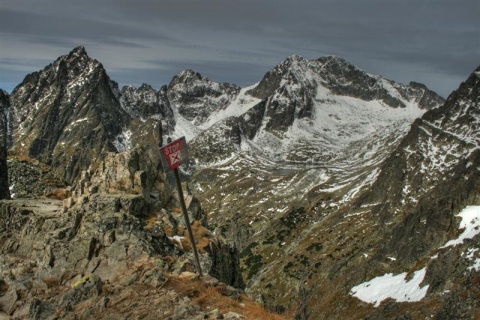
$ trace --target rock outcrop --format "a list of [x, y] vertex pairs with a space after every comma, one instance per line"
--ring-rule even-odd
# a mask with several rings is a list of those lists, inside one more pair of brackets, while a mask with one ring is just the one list
[[169, 133], [174, 130], [175, 124], [174, 114], [167, 96], [167, 87], [163, 86], [159, 91], [154, 90], [149, 84], [144, 84], [137, 89], [136, 87], [130, 86], [123, 87], [118, 96], [122, 107], [132, 118], [138, 118], [147, 119], [151, 117], [161, 120], [165, 133]]
[[[224, 299], [246, 299], [242, 290], [233, 287], [244, 287], [239, 266], [238, 252], [216, 238], [196, 220], [193, 224], [196, 240], [201, 253], [202, 268], [210, 274], [200, 281], [191, 271], [195, 271], [190, 244], [185, 241], [185, 226], [175, 202], [170, 195], [172, 191], [165, 183], [165, 175], [158, 172], [158, 148], [156, 157], [144, 147], [121, 153], [107, 153], [105, 158], [97, 168], [84, 171], [76, 184], [63, 190], [64, 200], [42, 197], [33, 189], [25, 189], [38, 199], [0, 200], [0, 308], [0, 315], [22, 319], [43, 319], [53, 317], [69, 319], [81, 313], [83, 317], [106, 317], [126, 312], [131, 315], [142, 313], [147, 319], [167, 316], [177, 319], [211, 316], [205, 305], [192, 303], [187, 293], [183, 293], [177, 287], [189, 281], [199, 281], [195, 285], [202, 290], [213, 290]], [[124, 292], [145, 297], [142, 308], [122, 302], [125, 298]], [[188, 203], [193, 217], [204, 218], [198, 202], [190, 197]], [[33, 170], [39, 166], [31, 158], [28, 164]], [[155, 299], [158, 304], [150, 311], [151, 300], [145, 298]], [[25, 176], [36, 176], [29, 173], [24, 169]], [[40, 170], [38, 178], [43, 178]], [[175, 230], [170, 227], [173, 222]]]

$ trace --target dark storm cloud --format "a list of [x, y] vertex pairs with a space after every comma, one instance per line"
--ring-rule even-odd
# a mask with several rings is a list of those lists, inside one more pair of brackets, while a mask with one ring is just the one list
[[[30, 64], [21, 64], [21, 59], [53, 60], [78, 45], [84, 45], [90, 55], [103, 63], [111, 77], [122, 85], [148, 83], [156, 87], [168, 83], [175, 74], [186, 68], [195, 70], [215, 81], [235, 83], [244, 86], [259, 81], [264, 73], [291, 54], [299, 54], [310, 60], [329, 54], [341, 56], [369, 73], [380, 74], [395, 81], [406, 82], [412, 80], [422, 82], [443, 95], [447, 95], [480, 64], [480, 3], [476, 0], [401, 0], [295, 0], [245, 0], [241, 1], [221, 0], [95, 0], [71, 1], [47, 0], [4, 0], [0, 5], [1, 40], [0, 47], [1, 87], [13, 82], [11, 76], [27, 71]], [[6, 59], [17, 58], [13, 68]], [[5, 76], [3, 70], [10, 70]]]
[[178, 43], [176, 40], [164, 35], [158, 33], [146, 32], [140, 33], [119, 23], [114, 23], [88, 19], [83, 17], [59, 15], [41, 14], [30, 12], [25, 12], [0, 9], [0, 19], [2, 22], [2, 33], [21, 36], [25, 36], [32, 41], [44, 43], [58, 44], [69, 43], [68, 39], [79, 39], [92, 40], [99, 43], [120, 45], [134, 45], [132, 42], [119, 40], [122, 39], [138, 39], [157, 40]]

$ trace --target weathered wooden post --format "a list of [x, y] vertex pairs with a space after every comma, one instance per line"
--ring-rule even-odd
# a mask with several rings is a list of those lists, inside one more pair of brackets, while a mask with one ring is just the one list
[[170, 138], [167, 140], [168, 144], [160, 148], [161, 152], [161, 158], [164, 171], [173, 170], [175, 176], [179, 199], [185, 222], [188, 232], [190, 243], [191, 243], [198, 272], [201, 278], [203, 276], [193, 233], [191, 227], [185, 202], [178, 169], [179, 165], [188, 161], [188, 151], [185, 136], [172, 142]]

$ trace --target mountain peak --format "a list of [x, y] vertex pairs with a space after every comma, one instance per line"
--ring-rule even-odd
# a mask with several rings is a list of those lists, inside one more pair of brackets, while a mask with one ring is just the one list
[[143, 84], [139, 87], [139, 90], [145, 90], [152, 91], [152, 90], [154, 91], [153, 87], [149, 84], [145, 83], [141, 83]]
[[477, 74], [475, 75], [480, 76], [480, 66], [478, 66], [474, 72], [474, 74]]
[[65, 71], [68, 75], [69, 82], [81, 74], [87, 74], [95, 70], [98, 71], [103, 71], [103, 65], [96, 60], [89, 57], [84, 46], [78, 46], [71, 51], [67, 54], [59, 57], [53, 64], [46, 67], [42, 72], [51, 72], [56, 73], [60, 69]]
[[68, 55], [69, 59], [71, 57], [88, 57], [88, 55], [84, 46], [78, 46], [74, 48]]
[[305, 59], [301, 56], [296, 54], [288, 57], [276, 67], [274, 68], [279, 68], [277, 72], [282, 73], [288, 72], [299, 67], [300, 66], [304, 65], [304, 64], [309, 61]]
[[178, 73], [177, 77], [181, 79], [185, 79], [192, 78], [201, 79], [202, 77], [200, 73], [196, 72], [191, 69], [186, 69]]
[[290, 61], [294, 62], [301, 61], [305, 60], [302, 56], [296, 54], [289, 56], [286, 60], [286, 61]]
[[337, 56], [331, 55], [327, 55], [329, 56], [320, 57], [320, 58], [316, 60], [321, 63], [323, 66], [327, 67], [332, 70], [336, 70], [340, 69], [345, 70], [356, 70], [362, 72], [364, 72], [358, 68], [354, 65], [343, 58]]

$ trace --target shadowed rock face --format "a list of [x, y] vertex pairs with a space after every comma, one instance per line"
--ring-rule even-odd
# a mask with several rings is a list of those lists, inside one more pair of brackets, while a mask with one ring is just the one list
[[174, 130], [175, 122], [173, 111], [167, 96], [167, 87], [163, 86], [159, 91], [154, 90], [149, 84], [143, 84], [139, 89], [132, 86], [125, 86], [119, 93], [119, 100], [124, 110], [133, 118], [139, 118], [146, 119], [152, 116], [159, 120], [162, 120], [162, 125], [166, 134], [170, 133]]
[[9, 107], [9, 103], [8, 94], [4, 91], [0, 89], [0, 199], [9, 199], [10, 197], [8, 178], [7, 157], [7, 131], [8, 133], [7, 124], [8, 126], [6, 112]]
[[4, 145], [0, 145], [0, 199], [9, 199], [10, 197], [8, 179], [7, 157], [7, 149]]
[[414, 263], [433, 248], [441, 245], [455, 229], [455, 214], [466, 206], [480, 203], [480, 171], [480, 151], [477, 146], [480, 139], [480, 77], [477, 69], [456, 91], [451, 94], [443, 106], [429, 111], [412, 125], [411, 130], [398, 147], [386, 161], [378, 178], [371, 191], [359, 200], [383, 204], [376, 208], [382, 222], [388, 224], [399, 218], [398, 212], [409, 212], [391, 232], [392, 239], [386, 249], [408, 263]]

